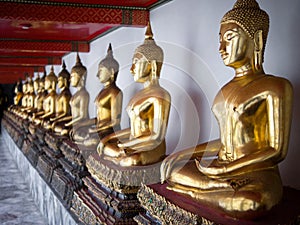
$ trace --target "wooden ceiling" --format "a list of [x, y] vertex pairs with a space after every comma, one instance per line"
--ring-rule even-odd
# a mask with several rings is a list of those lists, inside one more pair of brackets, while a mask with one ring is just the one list
[[90, 42], [96, 38], [105, 34], [123, 25], [137, 27], [145, 26], [149, 20], [149, 10], [170, 0], [46, 0], [0, 0], [0, 83], [15, 83], [19, 78], [24, 79], [24, 73], [43, 72], [45, 65], [61, 65], [63, 56], [73, 51], [84, 52], [89, 52], [90, 48]]

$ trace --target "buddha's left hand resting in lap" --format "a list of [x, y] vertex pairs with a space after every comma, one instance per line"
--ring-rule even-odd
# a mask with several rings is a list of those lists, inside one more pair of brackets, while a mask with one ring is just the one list
[[163, 59], [163, 51], [154, 41], [150, 25], [149, 23], [146, 33], [146, 38], [143, 44], [137, 48], [134, 54], [131, 70], [135, 81], [143, 83], [145, 88], [135, 94], [128, 104], [127, 111], [130, 118], [130, 128], [118, 131], [101, 139], [97, 149], [100, 156], [121, 166], [129, 166], [146, 165], [158, 162], [164, 158], [166, 149], [165, 142], [165, 137], [168, 121], [170, 106], [170, 96], [168, 92], [159, 85], [158, 79], [160, 75]]

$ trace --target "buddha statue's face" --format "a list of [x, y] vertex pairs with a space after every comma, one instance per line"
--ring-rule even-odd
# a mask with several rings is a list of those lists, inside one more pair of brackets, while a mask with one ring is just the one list
[[34, 91], [34, 88], [32, 83], [29, 83], [27, 88], [28, 90], [27, 91], [31, 93], [32, 92]]
[[45, 89], [47, 90], [51, 89], [52, 85], [51, 84], [51, 80], [50, 80], [46, 78], [45, 81]]
[[71, 86], [75, 87], [78, 86], [79, 83], [81, 79], [81, 75], [80, 77], [79, 74], [75, 72], [73, 72], [72, 74], [71, 72], [70, 82]]
[[130, 70], [130, 71], [133, 75], [136, 82], [144, 82], [148, 80], [149, 80], [151, 71], [151, 65], [150, 63], [144, 55], [140, 53], [136, 53], [134, 56], [132, 66]]
[[43, 90], [45, 86], [45, 81], [41, 81], [40, 80], [39, 85], [40, 90]]
[[109, 81], [110, 81], [110, 80], [112, 76], [112, 71], [107, 68], [106, 66], [100, 64], [98, 68], [98, 71], [97, 76], [101, 83], [105, 83]]
[[229, 23], [227, 24], [221, 24], [220, 31], [220, 44], [219, 51], [225, 65], [235, 68], [238, 68], [246, 64], [251, 62], [251, 58], [253, 57], [254, 45], [253, 41], [246, 33], [241, 27], [234, 23]]
[[23, 93], [26, 93], [27, 91], [27, 83], [25, 83], [22, 85], [22, 89]]
[[39, 82], [38, 81], [34, 81], [34, 85], [33, 83], [34, 87], [34, 90], [37, 92], [39, 89]]
[[65, 78], [61, 77], [58, 77], [58, 84], [57, 82], [58, 88], [63, 89], [61, 88], [65, 87]]

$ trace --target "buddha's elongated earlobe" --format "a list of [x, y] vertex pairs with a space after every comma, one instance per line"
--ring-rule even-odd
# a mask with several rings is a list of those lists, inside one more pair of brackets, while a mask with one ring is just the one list
[[151, 80], [157, 80], [158, 79], [157, 72], [157, 64], [156, 60], [152, 60], [151, 63]]
[[112, 67], [110, 73], [111, 71], [111, 80], [114, 81], [115, 79], [115, 72], [113, 68]]
[[255, 32], [254, 37], [254, 66], [257, 72], [258, 71], [262, 69], [263, 57], [263, 31], [261, 30], [259, 30]]

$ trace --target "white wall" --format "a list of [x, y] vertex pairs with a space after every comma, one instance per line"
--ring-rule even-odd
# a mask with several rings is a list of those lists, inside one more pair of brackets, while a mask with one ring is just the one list
[[[219, 89], [234, 76], [233, 70], [224, 66], [218, 51], [218, 45], [219, 22], [222, 17], [234, 4], [234, 0], [223, 1], [217, 0], [174, 0], [167, 4], [151, 11], [151, 21], [155, 39], [165, 52], [165, 60], [161, 76], [161, 84], [170, 92], [172, 99], [172, 105], [167, 136], [168, 152], [176, 151], [199, 143], [219, 137], [217, 124], [210, 110], [213, 99]], [[298, 11], [300, 4], [300, 0], [279, 0], [265, 1], [259, 0], [260, 6], [270, 15], [271, 23], [269, 37], [266, 50], [264, 67], [266, 73], [285, 77], [291, 81], [294, 87], [295, 95], [295, 101], [289, 153], [285, 161], [280, 164], [281, 171], [284, 184], [300, 189], [300, 167], [298, 162], [300, 154], [297, 149], [300, 144], [300, 107], [297, 103], [300, 96], [300, 79], [297, 74], [300, 69], [300, 45], [297, 39], [300, 34], [300, 27], [297, 23], [300, 19]], [[136, 90], [140, 88], [142, 84], [135, 84], [129, 71], [134, 50], [144, 39], [144, 28], [132, 28], [124, 27], [94, 41], [91, 45], [91, 53], [79, 53], [83, 63], [88, 69], [87, 88], [91, 97], [89, 109], [91, 117], [95, 116], [95, 111], [93, 100], [102, 87], [96, 76], [98, 63], [106, 54], [107, 45], [111, 42], [113, 47], [115, 57], [119, 62], [121, 67], [117, 83], [124, 93], [122, 124], [123, 128], [128, 127], [128, 118], [125, 108], [129, 100]], [[74, 52], [64, 57], [68, 70], [74, 65], [76, 56]], [[59, 72], [61, 68], [56, 65], [55, 72]], [[48, 72], [50, 67], [46, 67]]]

